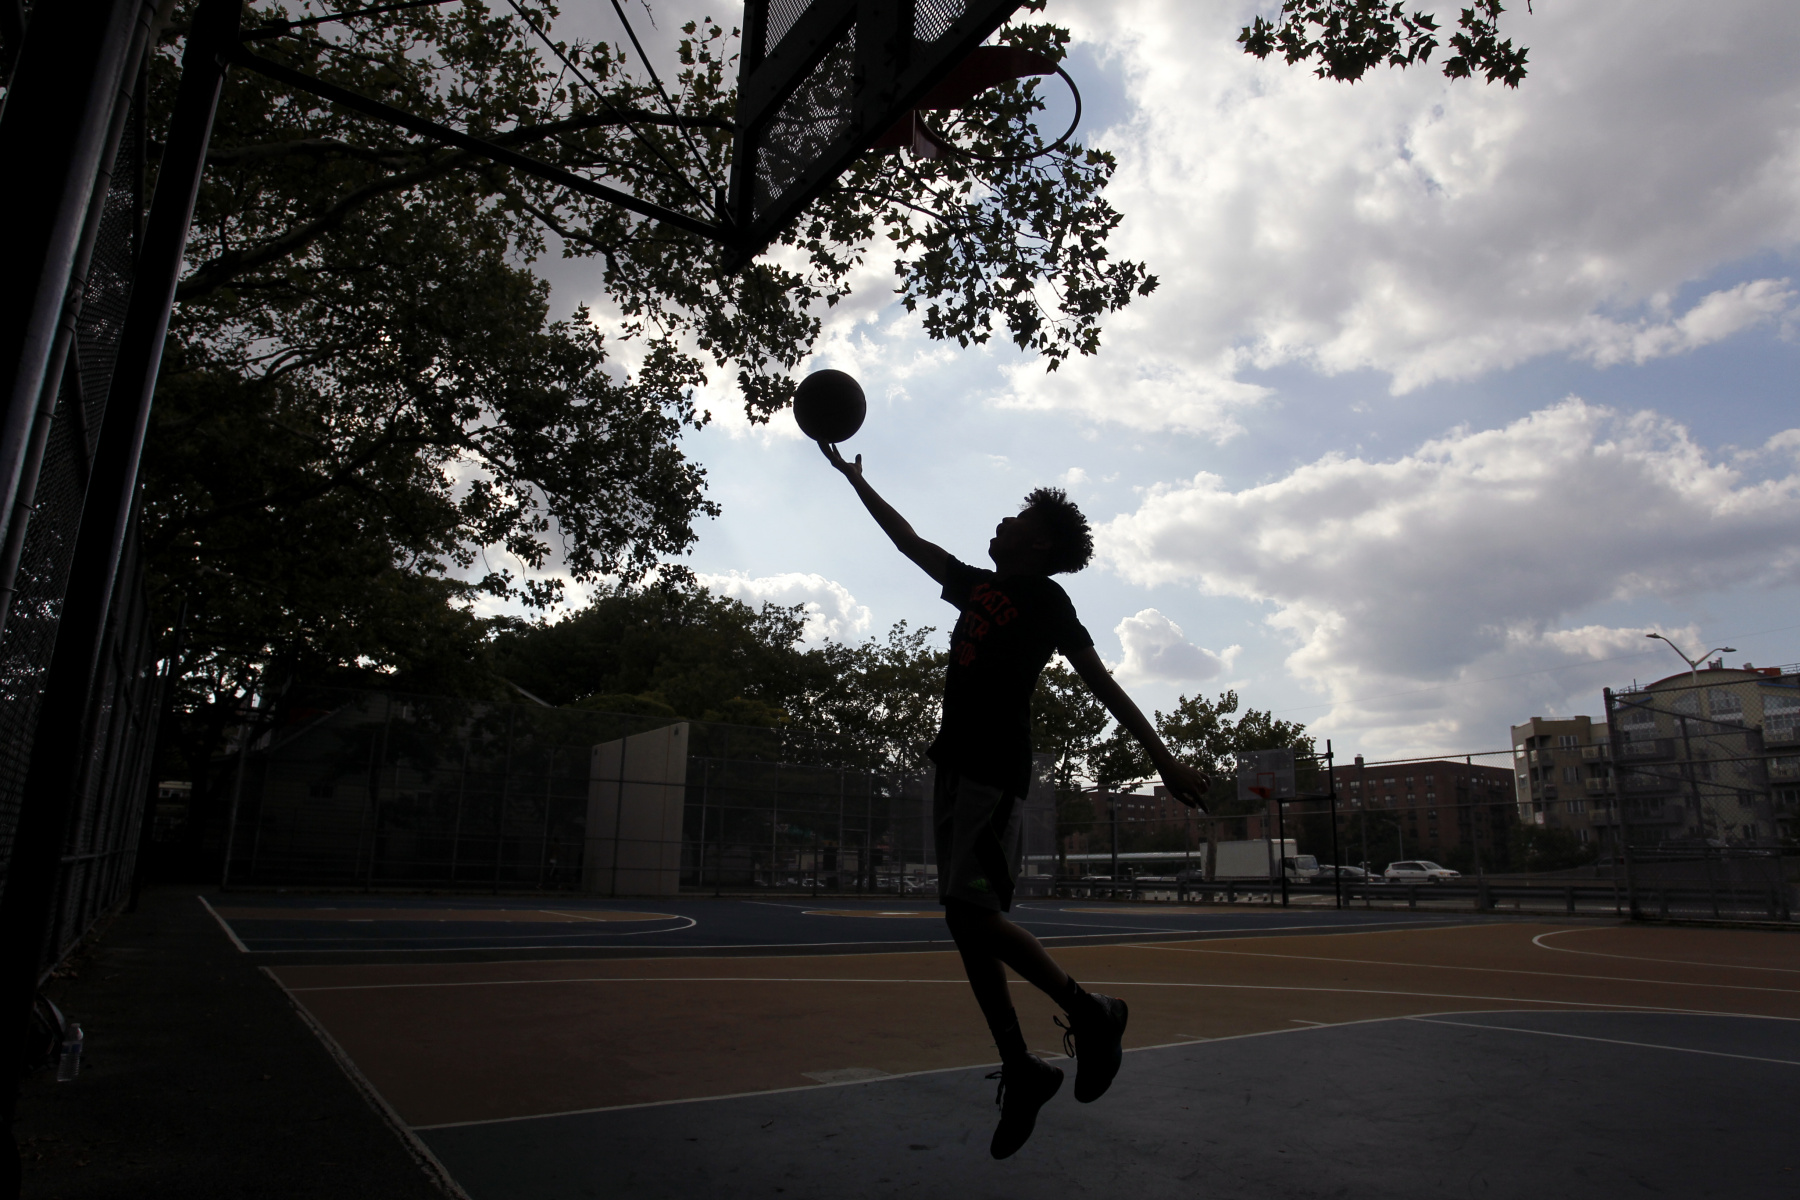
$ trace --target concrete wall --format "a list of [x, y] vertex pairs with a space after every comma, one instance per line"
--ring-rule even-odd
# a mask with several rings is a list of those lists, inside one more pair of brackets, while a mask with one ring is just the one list
[[604, 896], [672, 896], [678, 893], [689, 734], [689, 725], [685, 722], [592, 747], [582, 890]]

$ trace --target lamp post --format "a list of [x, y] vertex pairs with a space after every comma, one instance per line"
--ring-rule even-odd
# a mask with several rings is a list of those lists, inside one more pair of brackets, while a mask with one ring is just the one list
[[[1682, 769], [1687, 776], [1693, 808], [1693, 817], [1698, 832], [1704, 839], [1707, 831], [1707, 811], [1699, 789], [1699, 781], [1695, 774], [1690, 737], [1690, 721], [1678, 716], [1675, 722], [1682, 738], [1683, 758], [1687, 764]], [[1658, 633], [1646, 633], [1647, 638], [1663, 641], [1690, 666], [1690, 687], [1698, 687], [1697, 667], [1699, 662], [1704, 661], [1714, 653], [1735, 653], [1736, 649], [1726, 645], [1707, 651], [1697, 658], [1690, 658], [1668, 638]], [[1698, 712], [1699, 697], [1695, 694], [1692, 698]]]
[[1697, 669], [1699, 662], [1706, 661], [1709, 656], [1715, 653], [1736, 653], [1736, 647], [1724, 646], [1712, 648], [1696, 658], [1690, 658], [1670, 639], [1659, 633], [1651, 632], [1645, 634], [1646, 638], [1664, 641], [1689, 667], [1692, 682], [1697, 683]]

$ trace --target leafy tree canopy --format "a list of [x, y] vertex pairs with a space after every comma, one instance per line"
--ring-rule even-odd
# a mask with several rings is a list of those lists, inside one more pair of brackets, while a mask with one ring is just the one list
[[1111, 719], [1104, 706], [1060, 656], [1053, 658], [1039, 678], [1032, 701], [1033, 747], [1035, 752], [1052, 755], [1054, 780], [1059, 793], [1073, 791], [1078, 787], [1078, 777], [1088, 772], [1093, 751]]
[[[1233, 720], [1240, 703], [1236, 690], [1228, 690], [1211, 702], [1202, 696], [1180, 698], [1172, 713], [1156, 712], [1155, 725], [1172, 752], [1215, 779], [1207, 810], [1215, 815], [1233, 815], [1246, 810], [1237, 800], [1235, 755], [1245, 751], [1292, 748], [1300, 755], [1314, 754], [1317, 745], [1302, 723], [1280, 720], [1267, 710], [1247, 709]], [[1260, 810], [1262, 802], [1254, 802], [1250, 808]]]
[[[1438, 20], [1431, 13], [1387, 0], [1284, 0], [1277, 22], [1258, 16], [1240, 31], [1239, 41], [1248, 53], [1262, 60], [1279, 51], [1288, 64], [1316, 61], [1316, 76], [1355, 83], [1371, 68], [1383, 65], [1401, 68], [1428, 61], [1440, 45]], [[1481, 75], [1490, 83], [1497, 82], [1516, 88], [1526, 75], [1528, 49], [1498, 37], [1498, 20], [1505, 7], [1497, 0], [1474, 0], [1473, 6], [1460, 9], [1456, 32], [1448, 37], [1452, 55], [1443, 61], [1442, 73], [1451, 80]]]
[[515, 623], [495, 639], [495, 665], [507, 680], [547, 703], [610, 711], [804, 729], [817, 760], [897, 768], [917, 767], [937, 728], [946, 653], [925, 644], [934, 630], [895, 625], [884, 640], [803, 648], [804, 612], [799, 608], [764, 604], [760, 609], [676, 583], [659, 583], [640, 589], [622, 588], [553, 623]]
[[[1102, 317], [1156, 286], [1142, 264], [1110, 258], [1105, 241], [1120, 217], [1102, 198], [1114, 160], [1078, 146], [1024, 162], [869, 154], [812, 205], [769, 256], [727, 275], [715, 244], [346, 111], [247, 71], [232, 71], [223, 92], [145, 457], [145, 532], [153, 593], [168, 620], [182, 597], [189, 603], [189, 664], [223, 696], [269, 675], [477, 691], [489, 677], [474, 602], [507, 599], [548, 607], [562, 598], [554, 564], [577, 582], [640, 580], [692, 546], [696, 521], [716, 512], [680, 436], [708, 421], [693, 396], [710, 379], [732, 384], [751, 420], [769, 420], [792, 396], [791, 374], [811, 353], [824, 310], [848, 294], [852, 274], [872, 253], [892, 256], [896, 291], [933, 337], [980, 344], [999, 332], [1049, 365], [1097, 349]], [[466, 2], [313, 25], [264, 24], [326, 10], [258, 2], [245, 11], [255, 53], [703, 218], [729, 169], [738, 33], [710, 20], [684, 27], [670, 105], [619, 47], [557, 39], [555, 5]], [[952, 143], [981, 153], [1016, 149], [1020, 129], [1044, 108], [1035, 79], [989, 90], [943, 125]], [[552, 252], [589, 262], [601, 312], [556, 317], [530, 264]], [[166, 129], [189, 4], [181, 4], [151, 66], [150, 129]], [[1069, 34], [1050, 24], [1015, 23], [1000, 37], [1061, 58]]]
[[[1154, 771], [1147, 755], [1127, 731], [1112, 722], [1106, 709], [1059, 657], [1042, 673], [1033, 702], [1034, 749], [1054, 756], [1058, 793], [1073, 793], [1085, 777], [1106, 791], [1153, 778]], [[1171, 713], [1156, 712], [1153, 722], [1168, 748], [1177, 756], [1215, 779], [1208, 811], [1226, 816], [1235, 812], [1235, 755], [1243, 751], [1291, 747], [1301, 754], [1313, 754], [1316, 742], [1301, 723], [1280, 720], [1265, 710], [1247, 709], [1237, 717], [1240, 702], [1236, 691], [1225, 691], [1216, 700], [1182, 695]], [[1086, 821], [1085, 809], [1072, 799], [1062, 801], [1069, 821]]]

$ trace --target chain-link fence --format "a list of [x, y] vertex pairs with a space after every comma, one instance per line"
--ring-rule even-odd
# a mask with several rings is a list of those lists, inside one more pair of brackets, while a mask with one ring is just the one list
[[[216, 762], [207, 786], [226, 798], [231, 813], [225, 877], [228, 885], [555, 891], [624, 895], [774, 891], [915, 894], [935, 889], [930, 770], [883, 771], [830, 761], [830, 744], [802, 729], [772, 729], [528, 705], [344, 690], [298, 689], [270, 706], [260, 727]], [[1047, 891], [1054, 843], [1054, 803], [1045, 760], [1022, 812], [1023, 892]]]
[[1617, 855], [1635, 914], [1672, 919], [1792, 920], [1800, 861], [1793, 830], [1800, 811], [1800, 675], [1775, 671], [1697, 672], [1647, 687], [1606, 692], [1613, 784], [1606, 802], [1619, 833]]
[[[78, 294], [70, 352], [53, 403], [38, 410], [28, 440], [18, 500], [0, 540], [0, 832], [0, 878], [10, 869], [14, 837], [26, 796], [26, 776], [39, 734], [39, 713], [59, 629], [95, 444], [106, 407], [140, 239], [144, 140], [141, 122], [141, 84], [133, 68], [129, 96], [116, 108], [117, 150], [90, 209], [70, 289]], [[141, 814], [148, 792], [158, 687], [150, 666], [155, 653], [134, 530], [118, 570], [104, 651], [92, 687], [81, 737], [83, 765], [64, 839], [51, 912], [38, 963], [45, 969], [61, 959], [99, 917], [117, 905], [129, 887]]]

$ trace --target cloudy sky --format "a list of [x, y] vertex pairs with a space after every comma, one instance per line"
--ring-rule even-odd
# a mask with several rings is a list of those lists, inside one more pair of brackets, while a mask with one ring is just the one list
[[[1800, 266], [1800, 28], [1785, 0], [1543, 1], [1507, 14], [1503, 30], [1531, 47], [1531, 74], [1519, 90], [1445, 80], [1433, 70], [1375, 73], [1353, 87], [1243, 56], [1234, 39], [1256, 4], [1051, 0], [1044, 16], [1074, 30], [1071, 63], [1088, 107], [1082, 136], [1118, 155], [1116, 252], [1147, 261], [1162, 287], [1109, 322], [1101, 354], [1053, 373], [1012, 349], [934, 345], [892, 300], [879, 258], [852, 302], [833, 311], [815, 363], [857, 374], [871, 398], [870, 420], [846, 449], [863, 454], [869, 479], [928, 537], [977, 562], [993, 525], [1033, 485], [1065, 485], [1097, 524], [1100, 560], [1065, 583], [1105, 657], [1147, 709], [1226, 689], [1332, 738], [1341, 756], [1496, 751], [1524, 718], [1598, 712], [1601, 686], [1662, 677], [1681, 664], [1645, 630], [1664, 630], [1691, 652], [1726, 642], [1761, 666], [1800, 661]], [[901, 620], [947, 630], [954, 614], [889, 546], [790, 421], [750, 429], [724, 392], [705, 397], [716, 423], [689, 440], [725, 513], [704, 527], [691, 565], [729, 595], [812, 605], [816, 636], [866, 638]], [[561, 306], [590, 297], [579, 267], [552, 266]]]

